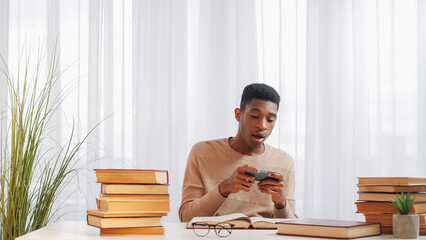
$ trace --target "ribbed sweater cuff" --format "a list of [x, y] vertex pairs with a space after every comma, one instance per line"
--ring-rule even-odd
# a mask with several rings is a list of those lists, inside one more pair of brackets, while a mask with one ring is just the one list
[[294, 214], [293, 214], [289, 204], [287, 200], [286, 201], [286, 207], [282, 209], [276, 209], [274, 206], [274, 218], [294, 218]]

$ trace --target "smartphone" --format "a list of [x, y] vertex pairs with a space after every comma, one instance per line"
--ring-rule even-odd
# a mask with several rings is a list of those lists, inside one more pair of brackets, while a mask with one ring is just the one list
[[255, 180], [256, 181], [260, 181], [264, 180], [268, 178], [273, 180], [278, 181], [278, 179], [269, 177], [268, 174], [269, 173], [271, 172], [281, 174], [278, 172], [271, 171], [267, 170], [263, 170], [261, 168], [259, 173], [256, 173], [250, 170], [246, 170], [245, 172], [247, 175], [254, 176]]

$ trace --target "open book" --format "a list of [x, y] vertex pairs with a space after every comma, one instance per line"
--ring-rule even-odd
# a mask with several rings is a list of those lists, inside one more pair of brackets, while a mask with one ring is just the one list
[[187, 228], [193, 228], [192, 223], [200, 223], [215, 224], [226, 223], [235, 224], [234, 228], [245, 229], [251, 228], [260, 229], [277, 229], [276, 222], [281, 222], [286, 221], [292, 219], [274, 218], [253, 217], [249, 217], [241, 213], [236, 213], [232, 214], [220, 216], [206, 217], [195, 217], [188, 223]]

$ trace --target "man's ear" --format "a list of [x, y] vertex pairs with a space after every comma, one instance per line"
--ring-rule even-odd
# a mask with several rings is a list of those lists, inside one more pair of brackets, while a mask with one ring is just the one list
[[242, 113], [241, 109], [237, 108], [236, 107], [234, 111], [235, 113], [235, 118], [239, 123], [240, 119]]

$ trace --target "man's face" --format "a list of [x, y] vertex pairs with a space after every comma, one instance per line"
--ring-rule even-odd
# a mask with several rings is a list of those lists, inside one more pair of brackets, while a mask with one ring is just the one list
[[251, 102], [246, 105], [244, 112], [237, 108], [235, 111], [235, 115], [238, 122], [239, 120], [239, 131], [242, 136], [244, 140], [250, 148], [256, 148], [262, 146], [267, 137], [269, 136], [273, 129], [277, 116], [278, 109], [277, 104], [272, 102], [258, 99], [252, 99]]

